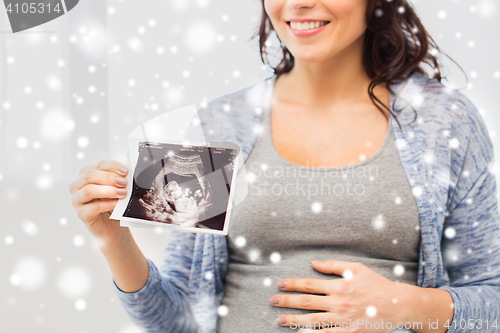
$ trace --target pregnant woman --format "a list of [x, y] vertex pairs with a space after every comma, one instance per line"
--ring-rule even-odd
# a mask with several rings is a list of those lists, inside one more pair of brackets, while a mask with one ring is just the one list
[[[143, 255], [128, 229], [108, 218], [118, 199], [125, 196], [127, 168], [115, 161], [103, 161], [83, 168], [70, 187], [76, 212], [96, 239], [112, 270], [116, 290], [125, 309], [142, 332], [298, 332], [387, 332], [403, 330], [417, 332], [496, 332], [500, 315], [500, 227], [492, 141], [477, 109], [464, 95], [443, 85], [436, 57], [437, 48], [407, 0], [262, 0], [262, 20], [256, 36], [260, 42], [262, 60], [266, 62], [266, 41], [274, 29], [284, 54], [273, 75], [248, 87], [216, 99], [198, 111], [202, 126], [191, 125], [186, 139], [239, 143], [245, 164], [238, 169], [237, 184], [247, 183], [247, 194], [237, 185], [236, 195], [243, 200], [231, 210], [228, 236], [172, 231], [161, 268]], [[426, 75], [425, 63], [434, 75]]]

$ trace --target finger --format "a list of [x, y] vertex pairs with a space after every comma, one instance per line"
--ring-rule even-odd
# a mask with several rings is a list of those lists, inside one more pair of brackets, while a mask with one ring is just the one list
[[277, 285], [281, 290], [288, 291], [296, 291], [309, 293], [316, 294], [328, 294], [331, 286], [331, 281], [327, 280], [310, 278], [292, 278], [279, 281]]
[[95, 169], [95, 167], [97, 163], [96, 163], [89, 165], [85, 166], [80, 169], [79, 174], [81, 174], [91, 169]]
[[332, 301], [327, 296], [309, 295], [297, 295], [279, 294], [271, 297], [269, 301], [272, 305], [281, 307], [294, 308], [314, 310], [330, 310], [332, 306], [328, 303]]
[[[117, 188], [113, 186], [101, 185], [92, 184], [88, 184], [74, 194], [72, 198], [74, 206], [77, 206], [89, 203], [95, 199], [118, 198], [122, 198], [126, 196], [126, 189], [122, 188]], [[125, 193], [123, 194], [119, 191], [124, 191]]]
[[[335, 327], [335, 322], [332, 317], [333, 317], [333, 313], [310, 313], [312, 314], [300, 315], [282, 315], [277, 318], [278, 323], [283, 326], [289, 326], [292, 328], [298, 328], [307, 327], [320, 329], [319, 328]], [[337, 322], [337, 325], [341, 326], [341, 323]]]
[[107, 212], [111, 213], [117, 203], [118, 199], [103, 199], [99, 200], [96, 200], [80, 207], [78, 214], [83, 221], [92, 219], [93, 218], [101, 213]]
[[125, 187], [127, 183], [127, 179], [124, 177], [113, 172], [108, 171], [104, 171], [97, 169], [90, 169], [85, 172], [81, 174], [74, 182], [73, 187], [73, 191], [75, 192], [83, 187], [88, 184], [109, 185], [117, 187]]
[[338, 260], [334, 260], [320, 261], [313, 260], [312, 263], [313, 268], [321, 272], [328, 274], [334, 274], [342, 276], [346, 275], [346, 277], [351, 277], [353, 273], [359, 272], [364, 266], [364, 264], [357, 262], [351, 262]]
[[[117, 161], [107, 161], [103, 160], [93, 164], [84, 166], [84, 167], [80, 169], [80, 174], [81, 174], [91, 169], [97, 169], [105, 171], [110, 171], [117, 170], [120, 168], [120, 171], [125, 171], [119, 173], [124, 176], [128, 173], [128, 169], [127, 166]], [[121, 166], [122, 166], [124, 167], [122, 169]]]
[[[81, 176], [87, 173], [92, 170], [109, 171], [116, 173], [119, 176], [125, 176], [128, 172], [128, 168], [124, 165], [116, 161], [101, 161], [91, 165], [83, 167], [79, 172], [80, 177], [69, 185], [69, 189], [72, 195], [77, 191], [84, 186], [81, 180], [79, 180]], [[83, 177], [90, 177], [87, 175]], [[112, 184], [111, 182], [107, 184]]]
[[96, 169], [104, 171], [111, 171], [121, 175], [126, 175], [128, 172], [128, 168], [123, 164], [117, 161], [112, 161], [104, 160], [91, 165]]

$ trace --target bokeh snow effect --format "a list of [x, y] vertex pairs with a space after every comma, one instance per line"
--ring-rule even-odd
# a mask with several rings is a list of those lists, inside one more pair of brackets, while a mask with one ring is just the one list
[[[236, 91], [270, 75], [271, 71], [260, 63], [256, 43], [246, 42], [257, 25], [260, 12], [259, 1], [200, 0], [138, 1], [110, 0], [106, 2], [82, 1], [70, 14], [20, 34], [0, 33], [0, 193], [0, 210], [2, 214], [0, 225], [0, 255], [4, 269], [0, 270], [0, 316], [3, 327], [16, 332], [139, 333], [118, 302], [107, 264], [91, 236], [76, 215], [71, 204], [68, 184], [77, 177], [79, 169], [104, 158], [125, 162], [128, 133], [140, 123], [173, 109], [193, 103], [200, 107], [215, 98]], [[492, 0], [441, 0], [435, 1], [413, 0], [414, 4], [426, 27], [441, 48], [460, 64], [470, 78], [468, 84], [456, 64], [441, 55], [451, 86], [459, 88], [475, 103], [484, 118], [497, 149], [500, 96], [496, 93], [500, 88], [500, 45], [496, 42], [500, 24], [499, 4]], [[145, 254], [159, 265], [169, 233], [162, 230], [134, 229], [133, 233]], [[235, 244], [254, 262], [265, 260], [258, 249], [247, 243], [246, 235], [240, 235]], [[466, 254], [451, 248], [444, 256], [445, 261], [458, 262]], [[314, 202], [306, 214], [318, 214], [328, 208], [324, 202]], [[384, 219], [382, 215], [373, 219], [375, 232], [384, 232]], [[0, 15], [1, 31], [9, 31], [6, 14], [3, 9]], [[262, 288], [273, 288], [277, 282], [270, 277], [262, 280]], [[269, 258], [274, 265], [281, 262], [281, 253], [275, 251]], [[219, 316], [230, 315], [231, 309], [223, 306], [218, 309]], [[449, 228], [443, 231], [446, 238], [456, 237], [456, 231]], [[416, 96], [411, 102], [415, 107], [422, 103], [422, 96]], [[394, 274], [404, 274], [404, 266], [394, 266]], [[450, 147], [458, 147], [461, 143], [450, 137]], [[425, 155], [426, 164], [433, 164], [433, 155]], [[255, 174], [248, 172], [247, 182], [255, 181]], [[277, 39], [271, 39], [268, 44], [271, 49], [277, 45]], [[436, 178], [445, 183], [449, 180], [445, 174]], [[421, 195], [424, 189], [416, 189], [413, 195]], [[401, 198], [395, 197], [394, 204], [401, 204]], [[377, 310], [371, 307], [368, 312], [373, 315]], [[215, 278], [208, 273], [206, 280]], [[396, 142], [401, 147], [408, 143]]]

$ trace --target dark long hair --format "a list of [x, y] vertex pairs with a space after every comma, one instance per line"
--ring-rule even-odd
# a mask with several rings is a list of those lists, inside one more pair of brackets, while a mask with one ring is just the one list
[[[363, 63], [366, 71], [371, 79], [368, 91], [370, 98], [377, 108], [385, 115], [384, 111], [374, 102], [377, 101], [392, 113], [391, 109], [374, 96], [373, 89], [381, 83], [386, 83], [389, 90], [393, 95], [391, 84], [405, 81], [415, 72], [428, 76], [424, 69], [420, 67], [421, 63], [427, 63], [434, 71], [433, 79], [437, 80], [440, 87], [442, 78], [436, 54], [443, 53], [421, 23], [412, 6], [407, 0], [382, 0], [382, 6], [377, 6], [377, 0], [367, 0], [366, 18], [367, 28], [364, 38], [363, 51]], [[262, 10], [260, 25], [251, 39], [259, 37], [259, 46], [260, 56], [263, 63], [270, 66], [278, 76], [290, 71], [294, 65], [294, 57], [284, 45], [281, 46], [282, 54], [281, 62], [274, 67], [269, 64], [266, 48], [266, 41], [274, 29], [264, 7], [264, 0], [261, 0]], [[414, 108], [415, 114], [414, 122], [418, 114]], [[431, 84], [425, 88], [433, 87]], [[401, 128], [400, 122], [395, 118]], [[392, 108], [394, 109], [395, 99]], [[395, 111], [399, 112], [403, 109]]]

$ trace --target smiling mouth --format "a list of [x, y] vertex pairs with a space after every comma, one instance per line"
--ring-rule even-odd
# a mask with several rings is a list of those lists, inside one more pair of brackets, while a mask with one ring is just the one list
[[296, 22], [286, 21], [287, 25], [288, 25], [294, 30], [300, 30], [298, 31], [309, 30], [314, 29], [330, 23], [330, 21], [321, 21], [301, 22]]

